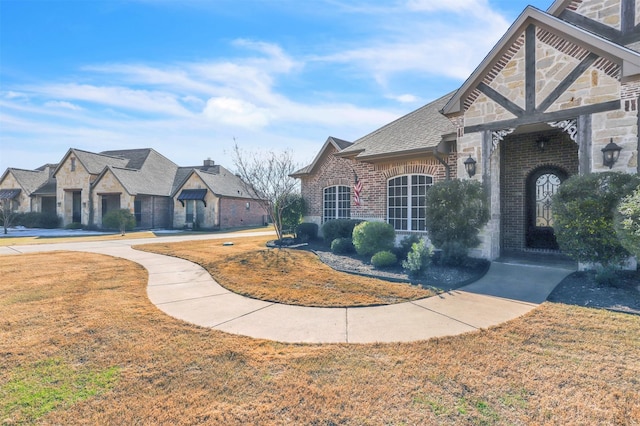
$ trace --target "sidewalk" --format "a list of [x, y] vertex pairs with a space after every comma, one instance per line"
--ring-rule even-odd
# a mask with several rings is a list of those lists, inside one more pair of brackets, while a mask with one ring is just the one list
[[[523, 315], [542, 303], [553, 289], [571, 270], [554, 267], [493, 263], [488, 273], [480, 280], [465, 287], [430, 298], [388, 306], [348, 308], [315, 308], [285, 305], [251, 299], [228, 291], [215, 282], [204, 268], [185, 260], [134, 250], [131, 245], [150, 243], [183, 241], [189, 239], [230, 239], [253, 234], [213, 234], [200, 236], [163, 237], [152, 239], [70, 243], [0, 247], [0, 254], [13, 254], [60, 250], [83, 251], [104, 254], [127, 259], [140, 264], [148, 270], [149, 276], [147, 291], [150, 301], [168, 315], [198, 325], [236, 334], [290, 343], [349, 343], [406, 342], [459, 334], [493, 326]], [[255, 235], [268, 235], [263, 232]]]

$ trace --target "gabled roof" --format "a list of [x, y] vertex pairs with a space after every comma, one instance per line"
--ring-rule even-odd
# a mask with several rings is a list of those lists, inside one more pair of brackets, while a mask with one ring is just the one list
[[35, 191], [41, 186], [45, 184], [49, 178], [49, 174], [45, 171], [33, 170], [28, 170], [13, 168], [8, 168], [0, 178], [0, 182], [4, 181], [5, 177], [10, 173], [14, 176], [15, 179], [28, 196]]
[[141, 149], [117, 150], [103, 151], [99, 154], [114, 157], [127, 159], [128, 161], [125, 167], [131, 169], [139, 169], [143, 166], [146, 161], [152, 150], [151, 148], [145, 148]]
[[68, 157], [73, 154], [82, 165], [86, 169], [88, 173], [96, 175], [102, 172], [106, 166], [126, 167], [129, 160], [119, 157], [115, 157], [102, 154], [98, 154], [74, 148], [70, 148], [67, 152], [54, 171], [53, 176], [55, 176]]
[[[172, 193], [174, 180], [178, 169], [177, 165], [152, 149], [146, 149], [142, 150], [132, 150], [120, 151], [127, 153], [133, 153], [132, 160], [128, 160], [139, 166], [139, 168], [122, 167], [107, 165], [92, 184], [95, 187], [105, 174], [109, 171], [113, 174], [127, 192], [132, 195], [136, 195], [140, 194], [149, 195], [168, 196]], [[144, 157], [144, 161], [140, 163], [141, 158]], [[135, 154], [143, 154], [138, 157]]]
[[248, 193], [247, 186], [240, 178], [223, 167], [219, 165], [219, 172], [215, 173], [199, 170], [199, 168], [191, 168], [189, 172], [185, 175], [181, 183], [177, 186], [172, 195], [174, 196], [179, 193], [182, 187], [191, 176], [195, 174], [201, 179], [212, 193], [219, 197], [251, 199], [254, 198]]
[[456, 129], [449, 119], [442, 115], [440, 111], [455, 92], [452, 92], [404, 116], [357, 140], [351, 145], [340, 151], [337, 155], [343, 157], [354, 157], [359, 160], [371, 160], [395, 157], [417, 153], [434, 152], [443, 140], [443, 136], [455, 133]]
[[312, 163], [301, 169], [295, 172], [290, 175], [292, 177], [300, 177], [312, 173], [315, 168], [318, 164], [325, 152], [328, 147], [333, 146], [338, 152], [351, 146], [353, 143], [333, 137], [329, 137], [314, 159]]
[[[567, 40], [613, 62], [621, 65], [621, 77], [626, 77], [640, 73], [640, 54], [632, 50], [598, 36], [555, 17], [531, 6], [527, 6], [523, 12], [512, 25], [481, 63], [450, 100], [443, 107], [442, 112], [447, 115], [460, 113], [463, 109], [462, 103], [471, 91], [476, 88], [493, 66], [512, 45], [528, 26], [532, 24], [555, 34], [560, 35]], [[567, 2], [558, 0], [549, 10], [555, 13]]]

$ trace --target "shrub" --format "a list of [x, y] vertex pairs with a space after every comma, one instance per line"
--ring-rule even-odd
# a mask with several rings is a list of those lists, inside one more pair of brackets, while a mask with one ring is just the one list
[[337, 254], [346, 254], [353, 253], [355, 250], [351, 238], [335, 238], [331, 243], [331, 249], [332, 253]]
[[328, 243], [330, 243], [337, 238], [347, 238], [351, 239], [353, 230], [356, 225], [363, 221], [352, 219], [334, 219], [326, 222], [322, 225], [322, 232], [324, 240]]
[[418, 242], [422, 239], [419, 235], [415, 234], [411, 234], [406, 236], [400, 241], [399, 245], [393, 248], [393, 253], [395, 253], [398, 259], [405, 260], [408, 254], [412, 249], [413, 244]]
[[309, 241], [316, 240], [318, 235], [318, 225], [314, 223], [300, 223], [296, 228], [296, 237], [302, 241], [305, 242]]
[[82, 229], [83, 225], [79, 222], [74, 222], [67, 224], [65, 227], [65, 229]]
[[106, 213], [102, 219], [103, 227], [111, 229], [118, 229], [123, 236], [126, 230], [131, 230], [135, 227], [136, 223], [135, 216], [127, 209], [120, 209], [116, 210], [112, 210]]
[[440, 260], [440, 263], [444, 265], [448, 265], [452, 266], [464, 264], [467, 257], [468, 252], [468, 248], [462, 244], [456, 241], [451, 242], [447, 242], [443, 244], [442, 249]]
[[398, 260], [395, 254], [390, 251], [382, 251], [373, 255], [371, 259], [371, 263], [374, 267], [379, 268], [383, 268], [392, 266], [396, 264]]
[[60, 218], [54, 213], [31, 212], [23, 213], [18, 215], [14, 224], [23, 226], [27, 228], [46, 228], [50, 229], [59, 227], [60, 222]]
[[412, 250], [409, 252], [406, 260], [402, 262], [403, 268], [407, 270], [408, 274], [411, 278], [419, 278], [425, 274], [431, 262], [431, 256], [433, 251], [431, 247], [427, 245], [423, 238], [420, 241], [412, 245]]
[[640, 184], [640, 178], [629, 174], [613, 172], [605, 172], [571, 177], [562, 184], [552, 201], [554, 229], [558, 243], [562, 251], [576, 261], [596, 264], [600, 263], [604, 267], [620, 264], [629, 256], [629, 252], [625, 249], [617, 238], [614, 226], [614, 212], [623, 197], [631, 193], [634, 188]]
[[625, 249], [635, 256], [638, 261], [640, 261], [640, 186], [638, 186], [633, 193], [623, 199], [619, 205], [615, 217], [615, 228], [621, 244]]
[[[300, 223], [306, 211], [306, 203], [304, 198], [300, 194], [294, 193], [296, 194], [288, 194], [284, 199], [284, 207], [281, 212], [281, 222], [283, 231], [289, 231], [293, 232]], [[279, 209], [279, 203], [277, 203], [275, 207]]]
[[364, 222], [355, 226], [353, 230], [352, 238], [356, 251], [360, 255], [369, 256], [380, 251], [390, 250], [393, 248], [395, 239], [395, 230], [391, 224], [384, 222]]
[[489, 213], [487, 196], [482, 186], [479, 182], [471, 180], [459, 180], [455, 179], [435, 183], [426, 193], [426, 221], [428, 234], [431, 241], [436, 247], [449, 252], [454, 254], [453, 258], [466, 257], [468, 250], [476, 246], [481, 242], [478, 236], [481, 229], [489, 221]]

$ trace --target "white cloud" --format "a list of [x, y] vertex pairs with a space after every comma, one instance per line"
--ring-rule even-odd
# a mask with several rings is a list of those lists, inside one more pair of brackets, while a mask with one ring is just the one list
[[223, 97], [209, 99], [203, 112], [204, 115], [210, 120], [232, 125], [252, 127], [261, 127], [266, 126], [269, 122], [267, 111], [263, 110], [248, 102], [238, 99]]
[[80, 106], [74, 104], [66, 101], [48, 101], [43, 104], [47, 107], [55, 108], [60, 109], [67, 109], [75, 111], [83, 110]]

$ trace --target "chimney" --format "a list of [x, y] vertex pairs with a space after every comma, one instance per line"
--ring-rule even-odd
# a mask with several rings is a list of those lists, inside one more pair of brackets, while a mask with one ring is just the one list
[[203, 163], [204, 167], [214, 167], [215, 165], [215, 161], [210, 159], [211, 158], [207, 158]]

